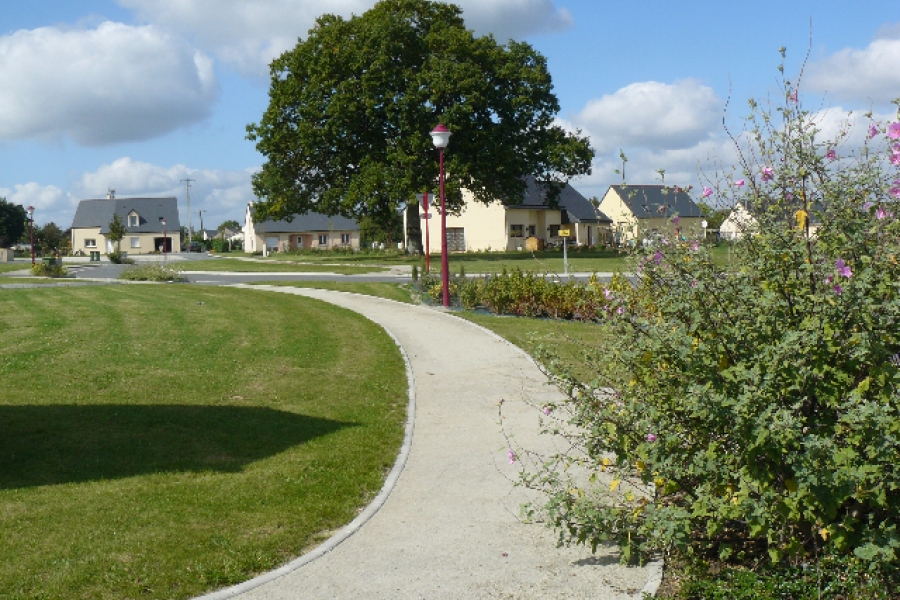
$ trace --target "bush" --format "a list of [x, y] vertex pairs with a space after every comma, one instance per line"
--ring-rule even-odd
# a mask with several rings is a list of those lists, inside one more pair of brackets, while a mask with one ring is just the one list
[[136, 281], [151, 281], [155, 282], [176, 281], [184, 281], [185, 279], [178, 270], [163, 265], [159, 263], [149, 263], [127, 269], [120, 274], [119, 278], [122, 279]]
[[69, 273], [67, 268], [57, 261], [50, 264], [43, 262], [36, 262], [31, 268], [31, 272], [34, 276], [45, 277], [67, 277]]
[[[740, 148], [742, 174], [720, 176], [719, 196], [751, 206], [759, 221], [758, 234], [735, 246], [730, 268], [717, 267], [699, 241], [661, 243], [634, 256], [641, 284], [614, 292], [612, 325], [620, 343], [602, 350], [606, 367], [592, 383], [565, 379], [566, 402], [555, 414], [575, 451], [550, 457], [536, 473], [523, 473], [523, 482], [550, 494], [545, 509], [564, 540], [595, 545], [609, 539], [619, 543], [625, 559], [652, 552], [674, 550], [730, 560], [796, 564], [824, 555], [855, 558], [873, 572], [896, 569], [900, 539], [900, 340], [900, 222], [897, 218], [900, 181], [890, 165], [900, 163], [900, 123], [871, 123], [870, 138], [858, 153], [838, 159], [835, 150], [842, 140], [819, 140], [814, 117], [796, 102], [796, 87], [786, 80], [780, 122], [751, 103], [747, 148]], [[589, 482], [573, 474], [586, 467], [592, 475]]]
[[107, 256], [110, 262], [114, 264], [134, 264], [134, 260], [126, 257], [128, 253], [120, 251], [109, 252]]

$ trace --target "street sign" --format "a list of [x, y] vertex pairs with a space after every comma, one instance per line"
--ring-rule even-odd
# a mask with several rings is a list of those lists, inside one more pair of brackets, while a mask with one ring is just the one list
[[569, 237], [571, 233], [570, 229], [559, 229], [558, 232], [558, 236], [563, 237]]

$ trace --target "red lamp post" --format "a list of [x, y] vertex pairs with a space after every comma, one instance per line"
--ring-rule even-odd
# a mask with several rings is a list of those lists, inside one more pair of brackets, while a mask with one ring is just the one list
[[166, 218], [160, 218], [160, 221], [163, 227], [163, 248], [164, 262], [167, 262], [167, 247], [166, 224]]
[[441, 262], [442, 276], [443, 306], [449, 307], [449, 273], [447, 249], [446, 218], [445, 192], [444, 185], [444, 149], [449, 144], [449, 139], [452, 134], [443, 124], [439, 124], [435, 129], [430, 132], [435, 147], [439, 149], [440, 171], [441, 230]]
[[27, 211], [29, 216], [30, 232], [31, 263], [33, 267], [35, 263], [34, 238], [33, 216], [35, 208], [32, 206], [28, 206]]

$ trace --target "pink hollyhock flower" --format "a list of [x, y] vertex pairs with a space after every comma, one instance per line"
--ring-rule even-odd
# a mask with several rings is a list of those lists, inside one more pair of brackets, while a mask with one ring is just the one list
[[764, 182], [773, 180], [774, 175], [774, 170], [770, 167], [763, 167], [761, 175], [761, 178]]
[[826, 158], [831, 161], [833, 161], [837, 159], [837, 154], [835, 150], [833, 149], [829, 149], [826, 154]]
[[898, 142], [892, 144], [891, 149], [893, 155], [900, 155], [900, 142]]
[[704, 186], [702, 194], [702, 197], [706, 198], [713, 194], [713, 190], [711, 188]]
[[881, 206], [879, 206], [876, 210], [875, 215], [878, 220], [882, 220], [886, 217], [886, 213], [885, 209]]
[[699, 242], [695, 240], [690, 243], [690, 247], [692, 251], [698, 251], [700, 246]]
[[887, 132], [888, 137], [892, 139], [896, 139], [900, 138], [900, 122], [889, 124]]
[[868, 131], [868, 135], [869, 139], [871, 139], [878, 135], [879, 131], [876, 125], [872, 124], [869, 127]]
[[552, 411], [552, 408], [549, 406], [545, 406], [542, 410], [542, 412], [546, 415], [550, 415]]
[[741, 187], [745, 185], [745, 181], [744, 179], [740, 179], [734, 182], [734, 186], [739, 187]]
[[619, 306], [617, 309], [617, 313], [620, 315], [624, 314], [625, 310], [623, 306]]
[[796, 89], [795, 89], [790, 92], [789, 97], [790, 101], [797, 103], [798, 101], [798, 93]]
[[652, 443], [656, 441], [657, 437], [655, 434], [651, 433], [648, 433], [646, 437], [647, 441]]
[[835, 294], [840, 295], [844, 292], [843, 288], [839, 285], [834, 285], [832, 289]]
[[613, 294], [609, 288], [605, 288], [603, 293], [605, 298], [607, 299], [611, 299], [613, 296]]
[[825, 281], [826, 285], [831, 285], [833, 281], [833, 275], [830, 275], [830, 274], [825, 277]]
[[852, 277], [852, 273], [851, 269], [842, 259], [838, 258], [835, 263], [835, 267], [838, 273], [839, 274], [849, 279]]
[[900, 180], [894, 181], [894, 185], [891, 189], [890, 187], [889, 193], [899, 199], [900, 199]]
[[662, 252], [656, 251], [653, 256], [653, 262], [658, 265], [660, 264], [663, 258]]
[[892, 154], [890, 158], [889, 159], [892, 164], [896, 166], [900, 166], [900, 154]]
[[516, 453], [511, 449], [509, 450], [508, 451], [508, 459], [510, 464], [514, 464], [518, 458]]
[[677, 225], [679, 223], [680, 219], [681, 218], [677, 215], [675, 215], [672, 220], [673, 224]]

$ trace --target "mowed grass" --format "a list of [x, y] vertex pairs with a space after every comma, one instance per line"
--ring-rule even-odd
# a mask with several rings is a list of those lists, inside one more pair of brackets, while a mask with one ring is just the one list
[[296, 557], [352, 518], [378, 492], [402, 442], [407, 400], [405, 371], [398, 349], [384, 332], [363, 317], [313, 299], [244, 290], [190, 286], [119, 286], [10, 290], [0, 291], [0, 380], [0, 595], [7, 598], [184, 598], [244, 580]]
[[22, 262], [8, 262], [4, 263], [0, 263], [0, 274], [5, 273], [16, 271], [23, 271], [21, 270], [29, 271], [31, 267], [30, 261], [29, 263]]
[[347, 275], [357, 274], [378, 273], [389, 270], [383, 267], [340, 264], [305, 264], [288, 261], [244, 260], [233, 258], [218, 258], [213, 260], [190, 260], [173, 262], [171, 266], [183, 271], [226, 272], [280, 272], [303, 273], [331, 273]]
[[270, 281], [268, 282], [255, 282], [250, 285], [265, 285], [304, 288], [313, 288], [354, 293], [378, 297], [405, 303], [413, 303], [412, 295], [407, 285], [382, 282], [350, 282], [316, 281], [295, 282], [289, 281]]

